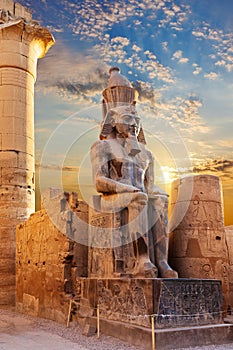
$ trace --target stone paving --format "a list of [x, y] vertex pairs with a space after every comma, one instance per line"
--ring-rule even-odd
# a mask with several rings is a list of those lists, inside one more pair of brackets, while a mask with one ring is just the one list
[[[71, 328], [67, 328], [63, 325], [51, 321], [23, 315], [10, 310], [0, 309], [0, 350], [83, 350], [140, 350], [138, 348], [122, 342], [114, 338], [102, 335], [101, 335], [99, 340], [96, 336], [90, 337], [83, 336], [81, 329], [76, 326], [71, 324]], [[199, 349], [206, 350], [228, 350], [233, 349], [233, 343], [224, 345], [196, 347], [185, 348], [191, 350], [195, 350]]]

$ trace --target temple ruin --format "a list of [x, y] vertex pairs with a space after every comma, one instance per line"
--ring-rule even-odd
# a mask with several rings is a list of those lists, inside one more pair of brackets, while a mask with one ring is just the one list
[[233, 304], [233, 227], [224, 227], [224, 216], [221, 185], [218, 177], [208, 175], [188, 176], [174, 182], [171, 195], [172, 216], [168, 227], [168, 195], [154, 184], [153, 155], [147, 148], [142, 124], [136, 108], [138, 93], [116, 67], [111, 68], [108, 84], [103, 92], [103, 120], [98, 141], [94, 139], [91, 151], [93, 178], [99, 195], [93, 196], [89, 204], [79, 199], [76, 193], [50, 188], [42, 195], [42, 210], [35, 212], [34, 155], [34, 89], [37, 59], [43, 57], [54, 42], [51, 33], [33, 20], [30, 11], [10, 0], [0, 0], [0, 217], [0, 304], [15, 306], [17, 311], [38, 317], [42, 317], [65, 324], [70, 321], [76, 322], [88, 332], [96, 328], [97, 309], [100, 316], [101, 331], [139, 346], [143, 349], [151, 349], [151, 328], [153, 324], [157, 349], [171, 349], [194, 345], [220, 344], [233, 341], [233, 324], [224, 324], [224, 317], [232, 312]]

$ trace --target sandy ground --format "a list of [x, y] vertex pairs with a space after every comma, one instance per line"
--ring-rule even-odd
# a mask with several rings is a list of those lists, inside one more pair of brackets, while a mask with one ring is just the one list
[[[64, 326], [48, 320], [40, 319], [16, 313], [12, 310], [0, 309], [0, 350], [72, 350], [140, 350], [138, 348], [122, 342], [114, 338], [102, 335], [101, 333], [100, 340], [95, 336], [89, 337], [83, 336], [80, 328], [75, 324], [71, 324], [70, 329]], [[233, 343], [219, 346], [209, 346], [186, 348], [192, 350], [196, 349], [209, 350], [228, 350], [233, 349]]]

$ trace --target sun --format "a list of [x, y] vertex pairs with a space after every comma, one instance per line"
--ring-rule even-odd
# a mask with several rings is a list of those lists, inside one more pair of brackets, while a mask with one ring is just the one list
[[170, 173], [167, 171], [163, 171], [163, 175], [165, 182], [171, 182], [172, 181]]

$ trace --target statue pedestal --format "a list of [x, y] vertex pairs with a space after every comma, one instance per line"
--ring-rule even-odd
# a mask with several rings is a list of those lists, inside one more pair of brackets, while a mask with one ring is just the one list
[[[223, 324], [221, 282], [217, 280], [183, 279], [145, 279], [123, 278], [107, 279], [85, 278], [78, 278], [76, 286], [76, 300], [80, 302], [80, 310], [83, 310], [82, 303], [89, 306], [89, 311], [86, 316], [82, 311], [77, 317], [86, 317], [86, 323], [96, 324], [96, 311], [99, 304], [100, 316], [100, 328], [102, 333], [117, 337], [132, 344], [141, 346], [142, 349], [151, 349], [151, 316], [154, 315], [155, 329], [156, 349], [173, 349], [186, 346], [231, 342], [233, 338], [233, 325], [227, 325]], [[93, 310], [92, 317], [90, 311]]]

